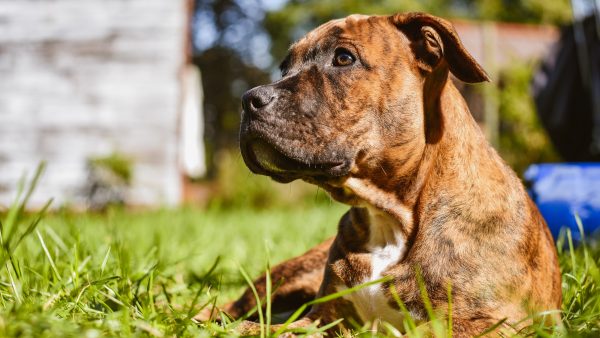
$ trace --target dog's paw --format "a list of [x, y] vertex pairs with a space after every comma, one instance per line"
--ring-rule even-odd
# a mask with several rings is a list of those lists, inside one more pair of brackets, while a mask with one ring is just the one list
[[198, 323], [203, 323], [211, 321], [215, 321], [219, 322], [221, 319], [220, 315], [221, 311], [218, 308], [214, 307], [205, 307], [198, 313], [192, 318], [192, 320]]
[[[305, 334], [299, 335], [306, 338], [322, 338], [325, 336], [321, 333], [314, 333], [310, 334]], [[298, 335], [290, 332], [286, 332], [279, 335], [278, 338], [293, 338], [300, 336]]]
[[260, 335], [261, 331], [261, 325], [258, 323], [250, 321], [245, 320], [241, 322], [240, 323], [240, 324], [235, 327], [234, 331], [237, 335], [242, 336], [255, 336]]
[[[261, 326], [259, 323], [248, 321], [242, 321], [234, 330], [237, 335], [242, 336], [256, 336], [260, 335], [261, 331]], [[285, 332], [278, 335], [278, 338], [294, 338], [299, 336], [311, 338], [321, 338], [325, 336], [321, 333], [303, 334], [299, 334], [292, 332]], [[272, 325], [270, 334], [275, 333], [282, 325]], [[297, 326], [292, 323], [288, 328], [293, 328]]]
[[[234, 330], [237, 335], [242, 336], [256, 336], [261, 334], [261, 324], [255, 322], [244, 320], [237, 325]], [[280, 324], [272, 325], [270, 327], [270, 335], [271, 335], [282, 329], [294, 329], [303, 328], [311, 324], [315, 325], [315, 326], [319, 324], [319, 322], [312, 322], [309, 318], [304, 318], [297, 321], [284, 326]], [[280, 333], [278, 337], [282, 337], [287, 338], [296, 337], [300, 335], [304, 337], [313, 337], [315, 338], [324, 336], [323, 333], [319, 332], [307, 334], [306, 333], [298, 334], [291, 332]], [[263, 326], [262, 329], [266, 329]]]

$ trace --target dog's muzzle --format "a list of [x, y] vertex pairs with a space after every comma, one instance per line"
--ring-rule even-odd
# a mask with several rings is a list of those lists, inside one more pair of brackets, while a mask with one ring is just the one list
[[243, 158], [249, 169], [254, 173], [269, 176], [275, 180], [284, 183], [303, 178], [310, 178], [320, 180], [324, 180], [345, 175], [350, 169], [352, 161], [350, 156], [345, 156], [344, 152], [330, 152], [326, 149], [316, 149], [308, 146], [304, 147], [292, 146], [292, 142], [285, 138], [285, 134], [276, 129], [286, 128], [286, 121], [277, 121], [278, 114], [274, 111], [281, 108], [283, 102], [278, 102], [279, 98], [276, 90], [271, 84], [254, 88], [245, 93], [242, 98], [243, 115], [240, 130], [240, 147]]

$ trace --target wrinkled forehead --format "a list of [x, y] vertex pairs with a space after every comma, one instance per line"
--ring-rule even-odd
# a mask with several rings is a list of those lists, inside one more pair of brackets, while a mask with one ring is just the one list
[[326, 36], [332, 33], [344, 33], [348, 34], [357, 33], [364, 29], [368, 25], [368, 21], [371, 16], [355, 14], [344, 18], [332, 20], [321, 25], [310, 32], [300, 41], [307, 40], [309, 41], [317, 39], [320, 37]]
[[311, 31], [290, 47], [290, 54], [287, 59], [302, 56], [313, 55], [320, 51], [324, 50], [340, 42], [350, 42], [359, 45], [363, 45], [369, 43], [373, 37], [379, 34], [374, 34], [374, 30], [381, 30], [385, 29], [386, 24], [389, 24], [384, 16], [371, 16], [355, 14], [341, 19], [332, 20], [322, 25]]

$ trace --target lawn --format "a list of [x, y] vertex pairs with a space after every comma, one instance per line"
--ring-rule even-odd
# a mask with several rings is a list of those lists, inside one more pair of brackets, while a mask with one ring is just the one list
[[[217, 325], [197, 326], [190, 319], [202, 306], [215, 300], [219, 303], [237, 296], [246, 285], [242, 275], [242, 269], [255, 276], [265, 269], [267, 261], [274, 263], [299, 254], [335, 233], [337, 221], [347, 207], [331, 202], [317, 201], [312, 203], [273, 208], [211, 206], [207, 208], [185, 208], [142, 211], [112, 209], [100, 214], [56, 211], [43, 216], [22, 213], [18, 205], [0, 216], [2, 223], [2, 242], [0, 278], [0, 336], [67, 337], [134, 336], [191, 336], [232, 335], [235, 324], [221, 328]], [[600, 251], [595, 245], [561, 252], [564, 297], [563, 324], [548, 328], [530, 327], [529, 334], [542, 336], [600, 336], [600, 274], [598, 268]]]
[[[312, 206], [263, 210], [248, 207], [234, 208], [210, 207], [205, 209], [185, 208], [144, 211], [131, 211], [115, 208], [101, 214], [60, 211], [47, 214], [36, 224], [37, 214], [18, 215], [18, 207], [0, 217], [2, 224], [2, 268], [0, 272], [0, 336], [96, 337], [101, 336], [171, 336], [175, 335], [208, 336], [215, 332], [197, 327], [189, 318], [206, 303], [215, 299], [219, 302], [238, 296], [246, 285], [240, 272], [241, 267], [254, 277], [264, 271], [267, 261], [276, 262], [299, 254], [336, 233], [337, 221], [346, 209], [343, 205], [315, 201]], [[207, 277], [209, 270], [216, 264], [216, 269]]]

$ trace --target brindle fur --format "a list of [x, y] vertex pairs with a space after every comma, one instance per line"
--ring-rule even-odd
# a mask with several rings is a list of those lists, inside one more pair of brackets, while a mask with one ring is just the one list
[[[392, 277], [392, 281], [382, 286], [391, 306], [398, 308], [389, 290], [392, 284], [409, 311], [417, 318], [426, 319], [426, 313], [417, 282], [419, 271], [434, 308], [447, 309], [447, 286], [451, 284], [453, 301], [453, 332], [459, 337], [475, 335], [502, 319], [514, 324], [534, 312], [560, 308], [562, 295], [557, 255], [548, 228], [517, 177], [487, 142], [449, 76], [450, 72], [464, 82], [488, 81], [487, 75], [463, 47], [451, 24], [444, 20], [422, 13], [409, 13], [390, 16], [353, 16], [324, 24], [293, 45], [281, 66], [283, 78], [275, 83], [257, 88], [246, 94], [241, 132], [242, 153], [249, 167], [256, 173], [268, 175], [281, 182], [302, 179], [325, 188], [332, 197], [353, 207], [341, 219], [336, 237], [301, 256], [281, 264], [273, 269], [273, 280], [283, 282], [275, 294], [273, 308], [283, 312], [294, 309], [307, 300], [360, 284], [371, 272], [369, 253], [366, 247], [376, 214], [401, 231], [406, 241], [405, 253], [399, 261], [385, 270], [383, 275]], [[359, 320], [352, 302], [342, 299], [314, 306], [298, 326], [317, 320], [324, 323], [340, 318]], [[224, 311], [237, 318], [256, 305], [248, 290], [239, 300], [224, 307]], [[266, 142], [282, 156], [298, 164], [298, 169], [287, 167], [271, 157], [259, 157], [256, 140]], [[331, 61], [336, 49], [342, 47], [356, 55], [356, 63], [346, 67], [334, 67]], [[264, 277], [256, 281], [259, 292], [264, 295]], [[246, 333], [256, 332], [256, 325], [245, 323]], [[204, 321], [209, 318], [206, 311], [197, 318]]]

